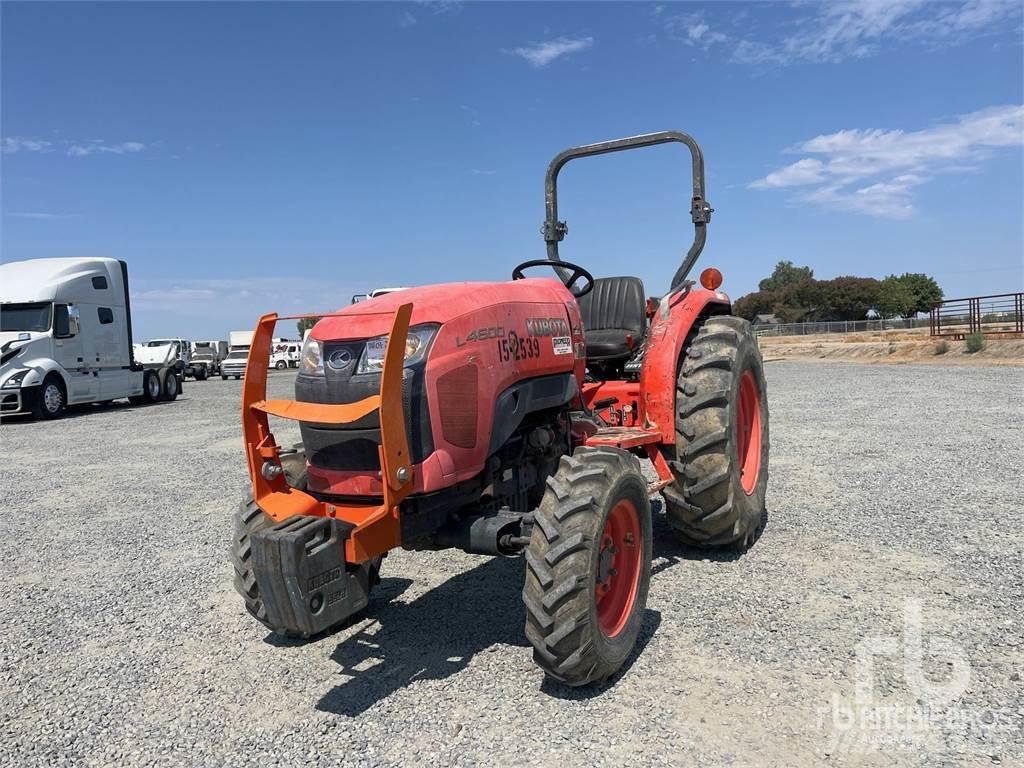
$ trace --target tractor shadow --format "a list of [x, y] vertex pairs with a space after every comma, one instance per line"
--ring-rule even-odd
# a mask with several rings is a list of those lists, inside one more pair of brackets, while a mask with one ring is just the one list
[[378, 587], [387, 601], [382, 604], [373, 600], [361, 617], [372, 621], [337, 646], [330, 658], [339, 665], [339, 672], [350, 678], [325, 694], [316, 705], [319, 710], [352, 717], [359, 715], [383, 699], [417, 681], [445, 679], [465, 669], [474, 655], [499, 644], [527, 647], [523, 626], [525, 618], [520, 596], [525, 566], [521, 558], [492, 558], [469, 570], [458, 574], [411, 602], [396, 602], [386, 594], [396, 588], [391, 582], [406, 580], [385, 578]]
[[660, 573], [684, 561], [736, 562], [744, 557], [757, 543], [767, 526], [769, 514], [767, 510], [763, 511], [760, 524], [754, 540], [747, 549], [725, 547], [718, 549], [703, 549], [682, 544], [676, 536], [664, 512], [663, 502], [659, 499], [651, 499], [652, 529], [654, 543], [653, 551], [652, 580]]
[[[331, 656], [345, 680], [323, 695], [315, 707], [322, 711], [354, 718], [398, 691], [420, 680], [444, 680], [465, 670], [475, 655], [507, 646], [527, 660], [532, 652], [523, 632], [525, 616], [521, 593], [526, 568], [522, 558], [488, 558], [409, 602], [395, 600], [412, 584], [407, 578], [384, 578], [375, 590], [368, 607], [332, 633], [320, 638], [321, 643], [362, 622], [364, 626], [338, 643]], [[664, 515], [660, 500], [652, 500], [654, 546], [653, 587], [660, 573], [684, 561], [701, 560], [728, 562], [742, 559], [744, 552], [692, 548], [679, 543]], [[635, 648], [619, 671], [601, 684], [576, 689], [546, 678], [539, 689], [546, 695], [565, 700], [586, 700], [603, 695], [627, 673], [656, 633], [663, 619], [658, 611], [647, 609]], [[267, 639], [288, 646], [309, 641]]]
[[[410, 583], [405, 579], [383, 579], [378, 588], [383, 594], [355, 619], [370, 622], [338, 644], [331, 656], [347, 679], [326, 693], [315, 706], [320, 711], [354, 717], [418, 680], [442, 680], [464, 671], [475, 655], [487, 651], [521, 653], [524, 665], [530, 657], [531, 649], [524, 635], [525, 611], [520, 597], [526, 568], [522, 558], [492, 558], [469, 570], [455, 576], [409, 603], [393, 601]], [[648, 609], [636, 648], [617, 675], [602, 685], [591, 689], [572, 689], [545, 681], [540, 690], [558, 698], [586, 699], [608, 690], [629, 668], [660, 625], [660, 614]]]

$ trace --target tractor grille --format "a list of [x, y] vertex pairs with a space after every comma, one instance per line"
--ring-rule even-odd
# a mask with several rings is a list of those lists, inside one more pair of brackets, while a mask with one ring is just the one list
[[[340, 427], [300, 422], [300, 429], [307, 457], [311, 465], [327, 469], [349, 471], [380, 471], [378, 448], [380, 441], [379, 415], [376, 411], [355, 422]], [[300, 373], [296, 378], [296, 399], [305, 402], [344, 404], [356, 402], [379, 392], [380, 373], [354, 375], [357, 362], [362, 353], [363, 342], [328, 342], [324, 344], [325, 375], [309, 376]], [[419, 463], [434, 451], [424, 384], [423, 364], [403, 370], [402, 397], [406, 431], [413, 463]]]
[[478, 369], [476, 365], [468, 364], [454, 369], [440, 376], [437, 381], [438, 407], [440, 414], [442, 432], [446, 441], [463, 448], [472, 448], [476, 445], [477, 433], [478, 391]]

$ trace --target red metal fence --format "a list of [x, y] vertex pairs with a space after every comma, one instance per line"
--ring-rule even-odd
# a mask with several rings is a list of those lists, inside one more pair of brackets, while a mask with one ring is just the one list
[[1024, 335], [1024, 293], [1007, 294], [964, 298], [943, 301], [930, 310], [930, 335], [957, 338], [964, 338], [967, 334], [980, 333], [985, 335], [1008, 334]]

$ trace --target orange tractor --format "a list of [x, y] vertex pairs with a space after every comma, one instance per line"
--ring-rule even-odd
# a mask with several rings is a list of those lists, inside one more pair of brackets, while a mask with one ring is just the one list
[[[266, 400], [267, 360], [277, 314], [264, 315], [257, 324], [244, 381], [242, 415], [252, 492], [237, 515], [232, 553], [236, 587], [252, 615], [275, 632], [309, 637], [328, 630], [365, 606], [385, 555], [397, 546], [417, 551], [456, 548], [481, 555], [525, 556], [525, 629], [537, 662], [548, 675], [572, 686], [603, 680], [619, 669], [635, 645], [646, 604], [652, 562], [651, 494], [662, 493], [668, 520], [682, 541], [695, 547], [748, 546], [760, 531], [768, 473], [768, 412], [761, 356], [748, 322], [731, 315], [718, 270], [706, 269], [697, 284], [687, 278], [703, 247], [712, 210], [704, 197], [703, 157], [698, 144], [686, 133], [668, 131], [572, 148], [557, 155], [546, 172], [546, 258], [517, 265], [509, 282], [466, 282], [411, 288], [354, 304], [316, 322], [304, 345], [293, 400]], [[557, 211], [558, 171], [572, 159], [671, 142], [683, 143], [692, 155], [694, 242], [663, 296], [649, 299], [638, 277], [593, 277], [585, 268], [559, 260], [558, 244], [568, 232]], [[283, 451], [269, 429], [269, 415], [300, 421], [302, 450]], [[553, 267], [559, 278], [525, 276], [525, 269]], [[653, 480], [643, 476], [640, 458], [650, 460]]]

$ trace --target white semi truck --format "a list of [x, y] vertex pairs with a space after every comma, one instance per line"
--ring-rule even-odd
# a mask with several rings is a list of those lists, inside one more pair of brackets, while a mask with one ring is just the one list
[[110, 258], [55, 258], [10, 262], [0, 265], [0, 416], [30, 413], [38, 418], [57, 419], [69, 405], [104, 402], [127, 398], [134, 404], [176, 399], [181, 389], [181, 377], [174, 365], [173, 348], [169, 345], [149, 349], [139, 360], [133, 351], [131, 315], [126, 262]]
[[301, 353], [302, 342], [296, 341], [278, 341], [273, 345], [269, 361], [269, 367], [278, 370], [285, 370], [289, 368], [297, 368], [299, 364]]

